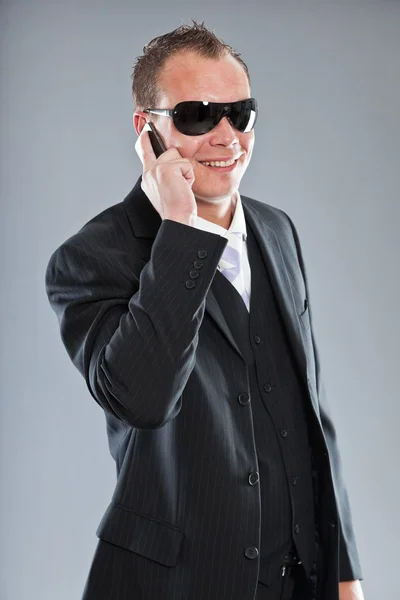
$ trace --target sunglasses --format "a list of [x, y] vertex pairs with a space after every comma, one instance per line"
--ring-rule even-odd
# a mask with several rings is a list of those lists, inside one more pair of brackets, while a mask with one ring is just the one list
[[235, 128], [242, 132], [246, 133], [252, 130], [256, 122], [258, 113], [257, 103], [255, 98], [248, 98], [248, 99], [232, 102], [228, 102], [186, 101], [178, 103], [173, 109], [147, 109], [142, 112], [151, 113], [172, 117], [174, 124], [178, 131], [186, 135], [192, 136], [201, 135], [209, 132], [226, 116]]

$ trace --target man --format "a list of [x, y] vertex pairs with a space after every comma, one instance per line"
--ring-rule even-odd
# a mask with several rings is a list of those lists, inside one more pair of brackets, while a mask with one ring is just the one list
[[[257, 108], [243, 64], [225, 45], [217, 59], [203, 51], [222, 44], [206, 28], [182, 27], [159, 39], [147, 52], [158, 52], [157, 101], [146, 106], [137, 102], [133, 123], [139, 137], [136, 146], [144, 171], [129, 195], [94, 218], [53, 253], [46, 272], [47, 294], [60, 322], [61, 336], [72, 361], [84, 376], [90, 393], [106, 413], [110, 449], [117, 466], [116, 490], [97, 530], [99, 540], [84, 592], [83, 600], [281, 600], [285, 599], [362, 600], [361, 573], [334, 427], [327, 407], [310, 317], [310, 300], [299, 240], [293, 223], [282, 210], [239, 194], [238, 187], [253, 153]], [[156, 158], [145, 123], [151, 120], [167, 150]], [[149, 74], [138, 68], [135, 84]], [[236, 160], [231, 168], [213, 163]]]

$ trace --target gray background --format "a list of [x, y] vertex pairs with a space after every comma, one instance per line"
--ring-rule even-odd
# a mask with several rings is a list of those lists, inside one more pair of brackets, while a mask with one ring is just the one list
[[167, 5], [161, 0], [141, 4], [132, 2], [39, 2], [1, 1], [1, 124], [1, 227], [0, 364], [1, 417], [0, 596], [2, 600], [70, 600], [80, 598], [97, 541], [95, 530], [115, 488], [116, 472], [107, 444], [104, 414], [88, 393], [85, 382], [69, 360], [59, 337], [57, 320], [48, 303], [44, 288], [45, 267], [53, 250], [102, 209], [123, 199], [142, 171], [134, 146], [130, 77], [133, 61], [149, 40], [195, 18], [239, 51], [248, 65], [260, 111], [253, 158], [239, 189], [242, 193], [285, 209], [298, 227], [309, 275], [314, 323], [328, 392], [338, 431], [365, 579], [363, 586], [367, 599], [398, 599], [398, 508], [400, 501], [397, 462], [399, 455], [398, 418], [399, 250], [400, 52], [400, 4], [396, 2], [301, 2], [220, 1], [212, 7], [184, 0]]

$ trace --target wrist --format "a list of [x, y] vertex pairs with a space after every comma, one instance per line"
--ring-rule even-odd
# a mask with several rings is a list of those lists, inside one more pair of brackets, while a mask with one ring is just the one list
[[194, 214], [176, 214], [174, 215], [165, 215], [163, 219], [163, 220], [167, 219], [175, 221], [185, 225], [188, 225], [192, 227], [195, 227], [196, 221], [196, 215]]

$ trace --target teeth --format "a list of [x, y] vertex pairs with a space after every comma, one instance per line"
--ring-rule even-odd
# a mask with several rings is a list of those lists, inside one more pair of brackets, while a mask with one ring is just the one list
[[203, 164], [207, 166], [209, 165], [215, 167], [225, 167], [230, 166], [234, 164], [235, 160], [234, 159], [230, 161], [222, 161], [208, 162], [204, 162], [200, 163]]

